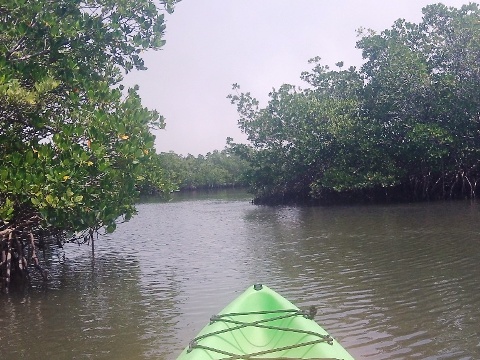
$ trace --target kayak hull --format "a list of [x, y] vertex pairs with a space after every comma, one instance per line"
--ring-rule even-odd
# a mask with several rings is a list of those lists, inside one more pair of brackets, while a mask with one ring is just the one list
[[183, 350], [177, 360], [238, 359], [253, 358], [328, 359], [354, 360], [352, 356], [319, 325], [311, 317], [312, 313], [303, 311], [281, 296], [266, 286], [256, 285], [249, 288], [242, 294], [223, 309], [219, 314], [212, 317], [210, 323], [202, 329], [195, 339]]

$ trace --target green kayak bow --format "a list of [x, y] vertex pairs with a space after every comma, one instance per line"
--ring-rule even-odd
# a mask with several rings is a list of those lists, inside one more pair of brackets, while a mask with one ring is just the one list
[[258, 284], [249, 288], [226, 307], [218, 314], [211, 317], [210, 321], [181, 353], [177, 360], [240, 359], [332, 359], [354, 360], [352, 356], [321, 327], [312, 319], [316, 312], [313, 307], [307, 311], [303, 311], [281, 296], [266, 286]]

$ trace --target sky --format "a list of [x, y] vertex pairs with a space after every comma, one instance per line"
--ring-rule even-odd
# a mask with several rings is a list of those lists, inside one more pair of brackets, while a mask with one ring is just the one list
[[[159, 51], [145, 53], [144, 58], [148, 70], [130, 73], [124, 81], [128, 85], [138, 84], [144, 106], [158, 110], [166, 119], [166, 129], [155, 131], [157, 152], [171, 151], [185, 156], [191, 154], [195, 156], [226, 148], [226, 137], [232, 137], [235, 142], [246, 142], [246, 136], [242, 134], [237, 125], [238, 116], [235, 107], [227, 98], [234, 83], [239, 83], [243, 92], [251, 92], [264, 107], [268, 101], [268, 93], [285, 83], [302, 86], [300, 72], [312, 69], [307, 60], [320, 55], [323, 64], [333, 67], [336, 62], [344, 60], [345, 67], [362, 65], [361, 51], [356, 48], [357, 34], [356, 30], [362, 27], [379, 32], [392, 26], [395, 20], [400, 18], [417, 23], [421, 21], [423, 7], [439, 1], [408, 0], [182, 0], [176, 7], [174, 13], [166, 16], [165, 46]], [[441, 3], [449, 6], [460, 7], [469, 1], [445, 0]]]

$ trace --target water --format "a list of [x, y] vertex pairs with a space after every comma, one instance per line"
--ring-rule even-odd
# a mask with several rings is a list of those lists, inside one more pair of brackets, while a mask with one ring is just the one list
[[39, 281], [29, 290], [0, 296], [0, 359], [150, 359], [173, 360], [208, 320], [252, 283], [264, 283], [301, 307], [315, 305], [320, 309], [315, 319], [358, 359], [480, 359], [480, 207], [477, 203], [464, 202], [370, 206], [312, 207], [264, 207], [250, 204], [248, 194], [224, 191], [215, 194], [179, 194], [169, 203], [144, 203], [138, 206], [139, 214], [129, 222], [120, 225], [115, 233], [98, 239], [94, 259], [88, 246], [69, 245], [64, 251], [54, 251], [47, 264], [53, 278], [46, 286]]

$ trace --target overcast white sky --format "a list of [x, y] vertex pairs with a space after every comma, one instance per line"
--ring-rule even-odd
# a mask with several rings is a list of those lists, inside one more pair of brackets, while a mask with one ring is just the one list
[[[165, 130], [155, 132], [157, 152], [170, 151], [185, 155], [189, 154], [197, 155], [223, 149], [229, 136], [238, 142], [245, 142], [245, 136], [238, 130], [236, 109], [226, 97], [230, 92], [232, 83], [239, 83], [242, 91], [250, 91], [264, 106], [268, 99], [268, 92], [284, 83], [303, 85], [299, 77], [301, 72], [310, 69], [308, 59], [320, 55], [324, 64], [332, 66], [339, 61], [345, 61], [345, 67], [362, 65], [361, 52], [355, 48], [357, 28], [364, 27], [379, 31], [389, 28], [397, 18], [402, 18], [412, 22], [421, 22], [421, 9], [425, 6], [439, 1], [411, 0], [197, 0], [184, 0], [177, 5], [174, 14], [167, 15], [166, 44], [161, 51], [148, 53], [144, 56], [148, 70], [134, 73], [127, 78], [127, 84], [138, 84], [144, 105], [159, 112], [166, 117], [167, 126]], [[469, 1], [443, 0], [444, 5], [460, 7]]]

